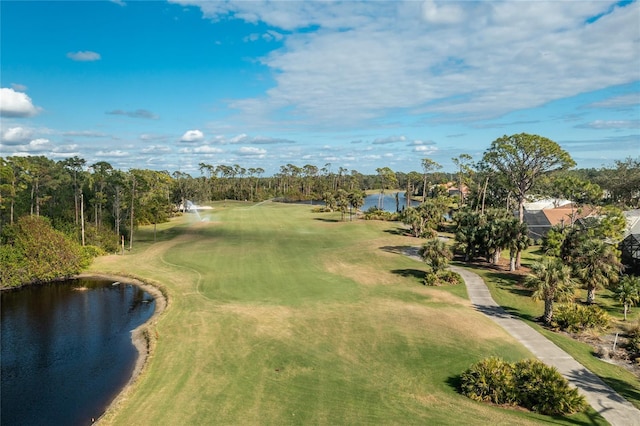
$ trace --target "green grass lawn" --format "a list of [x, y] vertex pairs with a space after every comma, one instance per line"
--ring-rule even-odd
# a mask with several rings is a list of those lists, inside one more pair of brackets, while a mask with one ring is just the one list
[[132, 253], [97, 259], [92, 271], [139, 276], [160, 283], [169, 295], [170, 304], [154, 328], [157, 344], [145, 370], [121, 404], [104, 418], [104, 424], [140, 425], [209, 424], [405, 424], [520, 424], [607, 424], [592, 411], [563, 419], [479, 404], [457, 394], [457, 377], [474, 362], [494, 354], [511, 361], [532, 355], [500, 328], [469, 305], [464, 287], [434, 288], [422, 286], [423, 265], [401, 254], [402, 248], [420, 241], [400, 234], [396, 224], [372, 221], [339, 222], [340, 214], [315, 214], [306, 206], [266, 203], [258, 205], [226, 202], [218, 204], [200, 220], [189, 214], [159, 227], [155, 244], [152, 227], [139, 229]]

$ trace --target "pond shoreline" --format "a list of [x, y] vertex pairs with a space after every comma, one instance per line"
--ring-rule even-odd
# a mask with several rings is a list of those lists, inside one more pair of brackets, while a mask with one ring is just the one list
[[152, 296], [155, 301], [155, 309], [153, 314], [146, 322], [135, 329], [131, 333], [131, 340], [138, 354], [132, 374], [128, 381], [106, 408], [99, 418], [95, 419], [94, 424], [98, 424], [105, 420], [109, 416], [114, 413], [117, 408], [126, 398], [146, 366], [150, 357], [152, 356], [154, 347], [159, 337], [154, 327], [160, 315], [167, 309], [169, 299], [162, 286], [137, 277], [96, 272], [84, 272], [71, 278], [90, 279], [103, 279], [123, 282], [137, 286]]

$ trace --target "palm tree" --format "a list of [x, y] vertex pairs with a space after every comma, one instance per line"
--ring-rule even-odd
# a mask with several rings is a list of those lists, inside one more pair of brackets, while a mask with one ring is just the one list
[[563, 264], [561, 259], [553, 257], [545, 257], [539, 262], [533, 263], [531, 267], [533, 273], [525, 278], [525, 285], [530, 288], [534, 289], [533, 298], [537, 300], [544, 300], [545, 305], [543, 318], [544, 322], [548, 324], [552, 321], [553, 315], [553, 305], [554, 301], [566, 301], [570, 300], [574, 293], [575, 284], [571, 276], [571, 268]]
[[626, 275], [620, 282], [614, 291], [615, 294], [618, 299], [624, 306], [624, 320], [627, 321], [627, 314], [630, 306], [634, 306], [640, 303], [640, 277]]
[[419, 251], [419, 254], [426, 263], [430, 265], [432, 272], [436, 274], [440, 271], [445, 269], [448, 263], [452, 258], [452, 254], [446, 243], [436, 238], [427, 241]]
[[583, 285], [587, 292], [587, 304], [593, 304], [595, 300], [595, 290], [607, 287], [611, 284], [617, 282], [622, 266], [618, 257], [611, 246], [601, 240], [593, 239], [586, 241], [576, 249], [575, 257], [573, 259], [572, 264], [574, 275]]
[[336, 205], [339, 209], [341, 213], [341, 220], [344, 221], [345, 219], [345, 215], [347, 211], [349, 204], [349, 200], [348, 193], [343, 189], [341, 188], [336, 191], [335, 196]]
[[[357, 211], [358, 211], [358, 209], [364, 205], [365, 193], [360, 190], [356, 190], [349, 193], [348, 196], [350, 206]], [[351, 213], [350, 214], [350, 220], [352, 220]]]

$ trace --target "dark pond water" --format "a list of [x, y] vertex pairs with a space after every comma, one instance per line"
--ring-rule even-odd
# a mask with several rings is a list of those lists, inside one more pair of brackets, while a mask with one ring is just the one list
[[129, 284], [113, 285], [113, 281], [93, 280], [70, 280], [63, 283], [50, 284], [1, 293], [1, 355], [0, 424], [5, 425], [90, 425], [92, 418], [98, 418], [127, 382], [132, 374], [137, 354], [131, 340], [131, 331], [149, 319], [155, 310], [155, 300], [140, 288]]

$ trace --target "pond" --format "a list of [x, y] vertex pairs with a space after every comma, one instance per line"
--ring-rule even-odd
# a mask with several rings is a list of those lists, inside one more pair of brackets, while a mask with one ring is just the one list
[[[398, 192], [398, 206], [396, 203], [396, 195], [395, 191], [390, 193], [385, 193], [382, 200], [382, 210], [390, 212], [396, 212], [397, 206], [401, 212], [406, 207], [406, 200], [404, 196], [405, 192]], [[372, 207], [379, 207], [380, 194], [378, 193], [367, 195], [364, 199], [364, 205], [358, 209], [364, 212], [368, 210]], [[290, 202], [298, 204], [321, 205], [325, 205], [324, 201], [320, 200], [292, 201], [287, 201], [283, 199], [275, 199], [275, 201], [282, 202]], [[414, 207], [419, 205], [421, 202], [412, 199], [409, 204]]]
[[[385, 193], [382, 200], [382, 210], [392, 212], [396, 212], [397, 206], [401, 212], [406, 207], [405, 193], [403, 192], [398, 193], [398, 206], [396, 203], [396, 195], [395, 191], [390, 193]], [[361, 208], [362, 211], [366, 211], [372, 207], [379, 207], [380, 194], [372, 194], [365, 197], [364, 204]], [[418, 201], [410, 200], [411, 206], [416, 206], [420, 204]]]
[[155, 301], [151, 295], [134, 285], [102, 280], [75, 279], [57, 283], [33, 286], [1, 293], [1, 425], [87, 425], [99, 417], [131, 377], [138, 353], [131, 340], [131, 331], [147, 321], [154, 313]]

